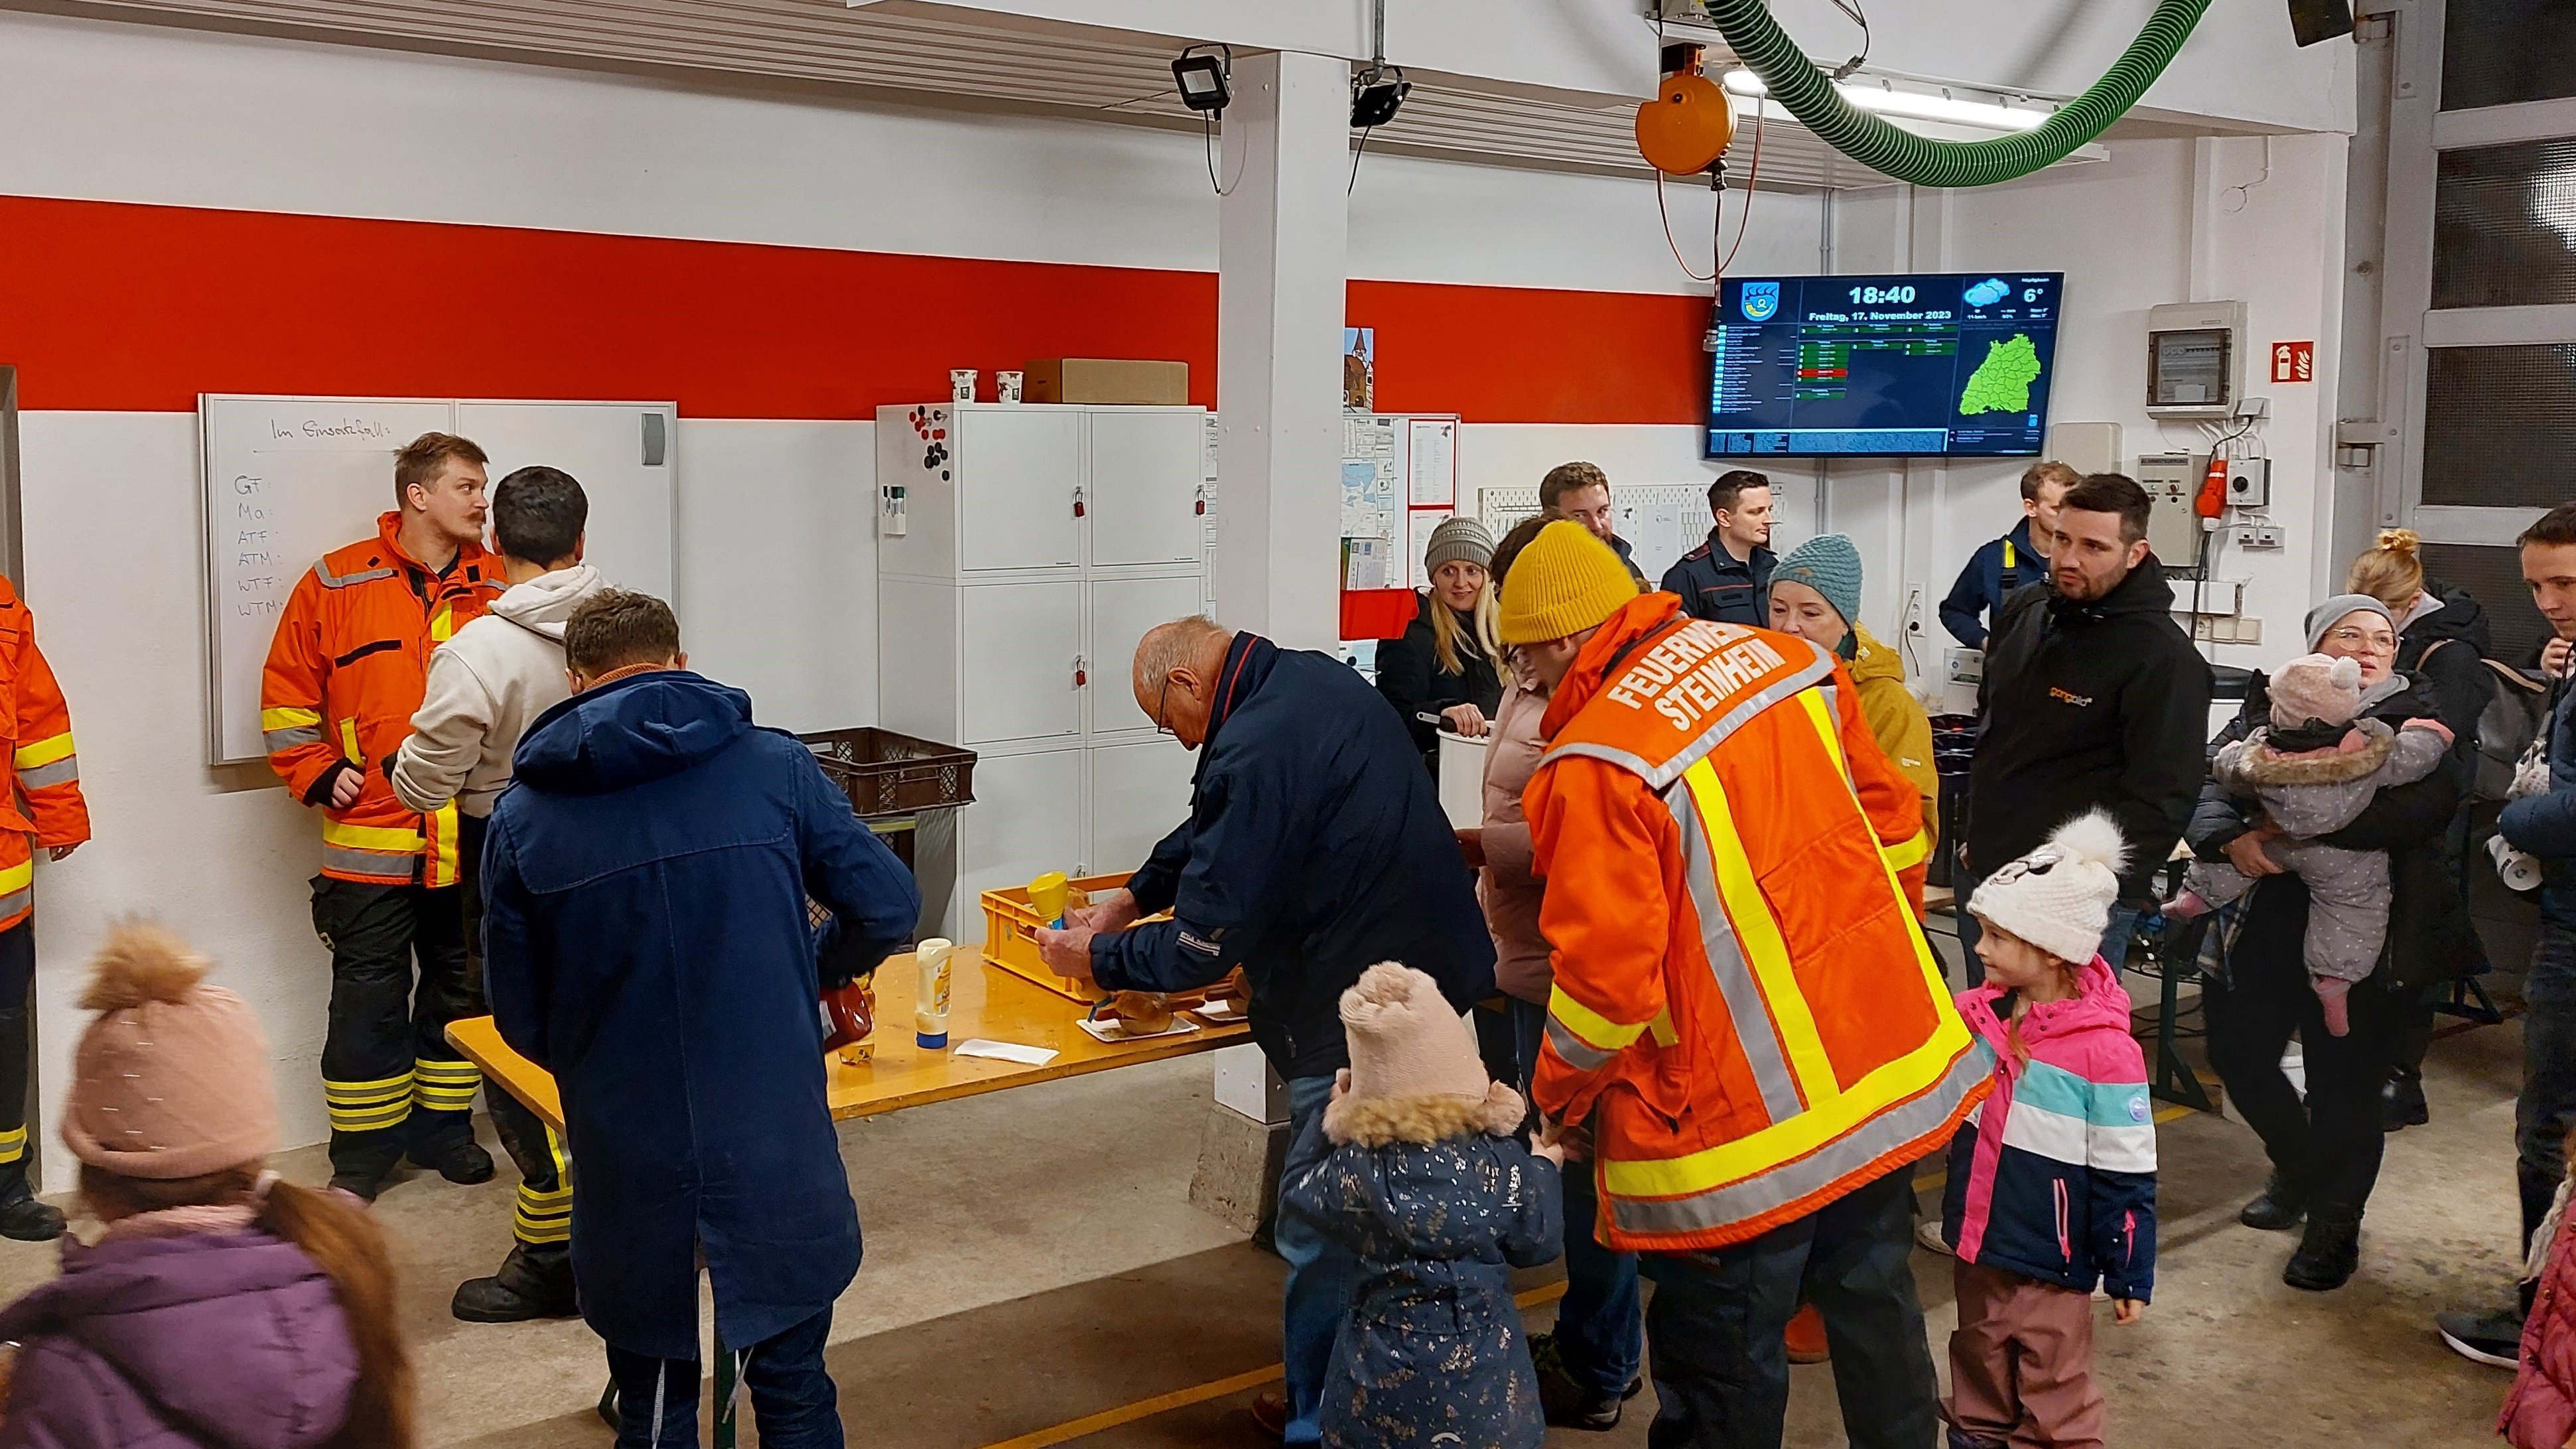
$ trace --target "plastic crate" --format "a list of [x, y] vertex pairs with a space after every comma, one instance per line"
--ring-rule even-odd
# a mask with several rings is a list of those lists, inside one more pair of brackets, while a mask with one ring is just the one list
[[[1070, 1000], [1089, 1004], [1107, 992], [1096, 992], [1056, 973], [1040, 960], [1034, 932], [1049, 923], [1038, 918], [1025, 886], [986, 890], [980, 895], [987, 926], [983, 960]], [[1072, 879], [1068, 887], [1095, 897], [1123, 886], [1131, 873], [1125, 872]], [[1213, 998], [1211, 989], [1172, 993], [1167, 997], [1176, 1010], [1193, 1008]], [[1168, 912], [1142, 918], [1146, 920], [1166, 919]]]
[[973, 804], [972, 771], [977, 758], [973, 751], [868, 726], [799, 736], [813, 751], [824, 772], [846, 791], [859, 818], [882, 818]]

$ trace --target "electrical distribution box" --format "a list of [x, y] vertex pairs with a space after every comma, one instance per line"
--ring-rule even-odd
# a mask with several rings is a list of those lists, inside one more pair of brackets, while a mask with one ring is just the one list
[[2231, 507], [2258, 508], [2267, 507], [2269, 502], [2270, 462], [2269, 458], [2243, 458], [2230, 461], [2225, 497], [2226, 504]]
[[2160, 305], [2149, 309], [2146, 410], [2151, 417], [2170, 420], [2224, 420], [2233, 416], [2237, 400], [2242, 396], [2247, 310], [2242, 302], [2218, 301]]
[[2138, 459], [2136, 479], [2152, 501], [2147, 535], [2153, 552], [2171, 573], [2198, 566], [2200, 526], [2192, 507], [2206, 469], [2205, 459], [2188, 453], [2143, 455]]

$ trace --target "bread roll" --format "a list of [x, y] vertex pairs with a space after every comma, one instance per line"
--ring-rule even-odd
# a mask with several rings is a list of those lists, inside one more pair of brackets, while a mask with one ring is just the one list
[[1174, 1023], [1174, 1014], [1167, 998], [1161, 994], [1121, 990], [1114, 996], [1113, 1009], [1127, 1035], [1151, 1035], [1168, 1030]]

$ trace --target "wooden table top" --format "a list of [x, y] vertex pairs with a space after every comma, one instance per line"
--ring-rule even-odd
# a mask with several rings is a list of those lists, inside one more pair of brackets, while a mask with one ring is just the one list
[[[913, 1019], [917, 969], [911, 952], [889, 957], [877, 974], [877, 1028], [872, 1037], [874, 1061], [854, 1066], [828, 1056], [827, 1098], [834, 1120], [856, 1118], [1150, 1061], [1204, 1052], [1248, 1039], [1248, 1027], [1241, 1021], [1135, 1042], [1101, 1043], [1079, 1027], [1086, 1008], [987, 964], [963, 946], [953, 966], [948, 1050], [924, 1051], [914, 1042]], [[505, 1089], [558, 1131], [563, 1126], [560, 1098], [552, 1077], [504, 1045], [489, 1015], [452, 1022], [447, 1037], [491, 1082]], [[954, 1047], [975, 1038], [1055, 1050], [1057, 1055], [1043, 1067], [992, 1058], [957, 1056]]]

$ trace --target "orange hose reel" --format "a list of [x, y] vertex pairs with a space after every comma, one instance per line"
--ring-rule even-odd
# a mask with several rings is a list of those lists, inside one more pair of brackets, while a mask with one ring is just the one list
[[1654, 99], [1640, 105], [1635, 116], [1635, 137], [1640, 154], [1660, 171], [1673, 175], [1696, 175], [1714, 168], [1734, 137], [1736, 125], [1732, 105], [1721, 87], [1701, 73], [1701, 47], [1691, 46], [1680, 67], [1662, 77]]

